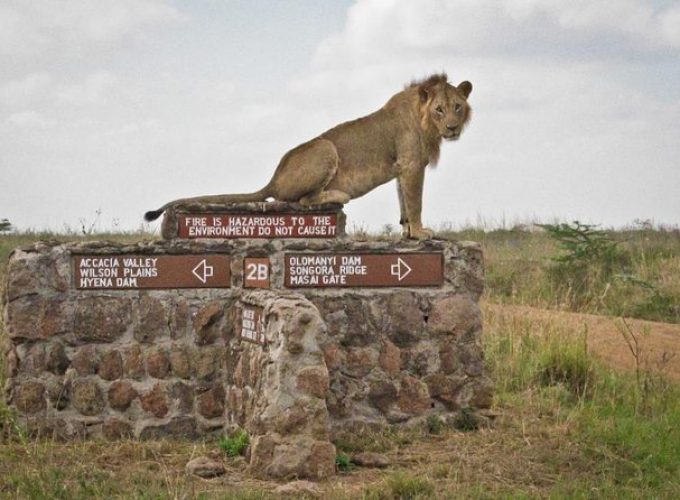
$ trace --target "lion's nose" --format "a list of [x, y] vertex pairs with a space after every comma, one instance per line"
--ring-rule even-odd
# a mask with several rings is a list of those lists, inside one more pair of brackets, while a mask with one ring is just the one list
[[456, 130], [456, 126], [454, 125], [447, 125], [447, 129], [450, 131], [454, 131]]

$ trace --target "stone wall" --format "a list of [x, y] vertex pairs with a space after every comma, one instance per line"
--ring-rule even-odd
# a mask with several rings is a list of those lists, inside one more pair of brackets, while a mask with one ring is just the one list
[[[433, 414], [446, 414], [464, 407], [488, 408], [491, 401], [491, 383], [484, 373], [478, 300], [483, 288], [483, 257], [478, 244], [436, 240], [423, 242], [335, 240], [238, 240], [146, 242], [124, 245], [105, 242], [61, 245], [44, 243], [16, 250], [9, 260], [4, 301], [6, 399], [28, 431], [66, 437], [99, 435], [119, 437], [197, 436], [238, 426], [245, 427], [253, 437], [250, 459], [254, 470], [270, 476], [323, 477], [331, 472], [335, 450], [329, 442], [335, 434], [363, 424], [376, 425], [407, 422]], [[444, 278], [440, 287], [285, 288], [285, 254], [289, 252], [324, 252], [370, 254], [442, 253]], [[184, 255], [189, 254], [230, 254], [230, 287], [151, 290], [80, 290], [75, 287], [73, 257], [79, 255]], [[268, 258], [270, 263], [270, 290], [243, 289], [245, 257]], [[263, 342], [249, 342], [239, 334], [245, 306], [262, 309]]]

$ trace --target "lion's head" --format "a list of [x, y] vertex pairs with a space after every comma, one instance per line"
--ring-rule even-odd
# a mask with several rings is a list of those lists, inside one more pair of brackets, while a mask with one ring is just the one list
[[434, 75], [423, 81], [411, 84], [418, 87], [421, 104], [421, 117], [423, 129], [436, 130], [438, 137], [448, 140], [457, 140], [460, 136], [471, 115], [471, 108], [466, 101], [472, 90], [472, 84], [468, 81], [464, 81], [457, 86], [448, 83], [446, 74]]

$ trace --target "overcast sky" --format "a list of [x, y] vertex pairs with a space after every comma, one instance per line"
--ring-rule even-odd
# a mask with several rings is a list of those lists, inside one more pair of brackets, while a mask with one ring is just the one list
[[[667, 224], [680, 224], [680, 1], [605, 0], [446, 0], [228, 1], [100, 0], [94, 1], [0, 0], [0, 218], [8, 218], [18, 229], [78, 228], [81, 220], [91, 224], [100, 210], [99, 229], [138, 229], [144, 212], [177, 197], [254, 190], [264, 186], [285, 151], [337, 124], [375, 111], [410, 80], [444, 70], [453, 84], [468, 79], [475, 87], [469, 99], [475, 115], [459, 142], [443, 144], [440, 164], [427, 172], [423, 218], [428, 226], [482, 221], [581, 220], [617, 227], [644, 218]], [[392, 182], [347, 205], [350, 226], [377, 229], [400, 220], [395, 187]]]

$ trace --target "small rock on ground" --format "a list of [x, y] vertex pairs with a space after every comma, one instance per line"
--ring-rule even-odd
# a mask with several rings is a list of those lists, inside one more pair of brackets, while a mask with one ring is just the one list
[[389, 466], [390, 462], [388, 458], [383, 454], [372, 452], [363, 452], [353, 456], [352, 461], [357, 465], [365, 467], [384, 468]]
[[225, 468], [223, 464], [207, 457], [198, 457], [186, 463], [186, 470], [187, 472], [203, 478], [210, 478], [225, 474]]
[[289, 495], [298, 497], [304, 495], [315, 497], [319, 497], [321, 494], [319, 487], [314, 483], [304, 480], [298, 480], [280, 486], [276, 488], [275, 493], [282, 495]]

